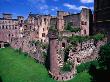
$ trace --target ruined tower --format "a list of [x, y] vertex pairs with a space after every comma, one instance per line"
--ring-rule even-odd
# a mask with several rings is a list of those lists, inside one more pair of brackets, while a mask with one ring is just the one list
[[84, 36], [91, 34], [91, 31], [90, 33], [92, 26], [92, 14], [91, 10], [86, 8], [82, 8], [82, 10], [80, 14], [80, 25], [81, 31], [81, 35]]
[[58, 31], [63, 31], [64, 29], [64, 16], [70, 15], [69, 14], [68, 12], [61, 11], [57, 11], [57, 27]]
[[58, 76], [59, 74], [59, 69], [57, 57], [57, 39], [58, 37], [56, 32], [49, 31], [49, 41], [50, 55], [50, 73], [53, 77], [54, 79], [54, 76]]

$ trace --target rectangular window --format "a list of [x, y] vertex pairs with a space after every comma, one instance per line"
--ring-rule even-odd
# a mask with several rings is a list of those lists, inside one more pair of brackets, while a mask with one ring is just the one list
[[45, 33], [42, 33], [42, 37], [45, 37]]
[[85, 22], [85, 25], [87, 25], [87, 22]]
[[86, 30], [84, 30], [84, 34], [86, 34]]
[[46, 24], [46, 18], [44, 18], [45, 26]]
[[81, 21], [81, 25], [85, 25], [84, 21]]
[[6, 29], [8, 29], [8, 26], [6, 24]]
[[81, 25], [87, 25], [87, 22], [81, 21]]
[[44, 32], [44, 27], [43, 30]]
[[3, 24], [2, 29], [4, 29], [4, 25]]

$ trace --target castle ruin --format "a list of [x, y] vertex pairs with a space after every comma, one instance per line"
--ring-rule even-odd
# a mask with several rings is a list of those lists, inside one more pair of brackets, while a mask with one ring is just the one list
[[[61, 69], [64, 65], [64, 50], [66, 46], [70, 44], [66, 39], [59, 40], [59, 36], [63, 37], [78, 36], [88, 36], [91, 34], [91, 30], [93, 21], [92, 14], [91, 10], [86, 8], [82, 8], [81, 12], [76, 14], [68, 13], [70, 12], [59, 11], [57, 12], [57, 16], [45, 15], [34, 14], [30, 13], [27, 19], [25, 20], [23, 16], [18, 16], [17, 19], [13, 19], [12, 16], [12, 14], [3, 14], [3, 16], [4, 17], [0, 18], [0, 47], [3, 48], [7, 43], [10, 44], [11, 47], [15, 49], [20, 49], [24, 52], [27, 52], [31, 57], [35, 59], [41, 63], [45, 63], [45, 58], [43, 54], [41, 53], [43, 52], [47, 53], [47, 48], [43, 48], [39, 45], [44, 44], [49, 44], [50, 60], [50, 68], [49, 72], [51, 75], [55, 80], [64, 81], [72, 79], [75, 75], [77, 73], [76, 66], [84, 62], [85, 62], [96, 59], [98, 57], [98, 53], [100, 46], [104, 45], [106, 43], [106, 39], [104, 39], [101, 41], [95, 42], [95, 41], [91, 39], [91, 40], [84, 41], [80, 43], [77, 43], [74, 50], [71, 49], [68, 54], [68, 56], [67, 61], [71, 63], [72, 64], [72, 68], [71, 71], [64, 73], [61, 70]], [[73, 32], [75, 31], [69, 31], [66, 29], [64, 28], [69, 24], [73, 25], [72, 29], [80, 29], [80, 30]], [[49, 31], [49, 29], [53, 29], [53, 31]]]

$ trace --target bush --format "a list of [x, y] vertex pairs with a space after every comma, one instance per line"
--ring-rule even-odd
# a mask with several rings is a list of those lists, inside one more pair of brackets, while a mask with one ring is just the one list
[[49, 31], [54, 32], [58, 32], [57, 28], [54, 26], [50, 26], [49, 29]]
[[64, 72], [67, 71], [71, 71], [72, 67], [72, 63], [70, 62], [65, 62], [63, 67], [60, 69]]
[[70, 44], [69, 46], [67, 46], [64, 50], [64, 62], [67, 61], [69, 53], [69, 52], [72, 47]]
[[103, 69], [103, 67], [107, 69], [108, 70], [110, 70], [110, 43], [107, 43], [107, 44], [101, 47], [99, 53], [99, 59], [100, 67], [102, 67]]
[[81, 31], [81, 29], [77, 27], [74, 27], [72, 22], [70, 22], [70, 24], [69, 22], [65, 28], [65, 30], [66, 30], [70, 32], [77, 32]]
[[92, 36], [95, 41], [97, 41], [101, 40], [106, 36], [103, 34], [97, 34], [93, 36]]
[[42, 44], [42, 49], [48, 49], [48, 44]]
[[32, 43], [30, 44], [37, 46], [41, 46], [41, 42], [40, 41], [36, 41], [34, 40], [29, 42]]
[[45, 58], [47, 55], [47, 53], [43, 51], [42, 53]]
[[89, 40], [91, 38], [88, 36], [72, 36], [68, 38], [69, 42], [73, 44], [75, 44], [85, 41]]
[[97, 67], [99, 67], [99, 64], [97, 60], [89, 62], [86, 63], [83, 63], [78, 66], [77, 67], [77, 72], [79, 73], [85, 71], [89, 71], [91, 65], [93, 65]]

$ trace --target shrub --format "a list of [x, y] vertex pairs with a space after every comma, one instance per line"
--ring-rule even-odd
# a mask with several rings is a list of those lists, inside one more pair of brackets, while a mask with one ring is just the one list
[[95, 41], [97, 41], [101, 40], [106, 36], [103, 34], [97, 34], [93, 36], [92, 36]]
[[77, 27], [74, 27], [72, 22], [70, 22], [70, 24], [69, 22], [65, 28], [65, 30], [66, 30], [70, 32], [77, 32], [81, 31], [81, 29]]
[[48, 44], [42, 44], [42, 49], [47, 49], [48, 48]]
[[47, 53], [43, 51], [42, 53], [45, 58], [47, 55]]
[[83, 63], [78, 66], [77, 67], [77, 72], [79, 73], [85, 71], [89, 71], [91, 65], [93, 65], [97, 67], [99, 67], [99, 64], [97, 60], [89, 62], [86, 63]]
[[100, 67], [102, 67], [103, 69], [103, 67], [107, 69], [108, 70], [110, 70], [110, 43], [108, 43], [106, 44], [100, 48], [99, 55], [99, 59]]
[[88, 36], [72, 36], [68, 38], [69, 42], [73, 44], [79, 43], [85, 41], [89, 40], [91, 38]]
[[60, 69], [64, 72], [69, 71], [71, 71], [72, 67], [72, 63], [67, 61], [68, 62], [65, 62], [63, 67]]
[[67, 61], [69, 53], [69, 52], [72, 47], [73, 46], [69, 45], [64, 49], [64, 61]]

